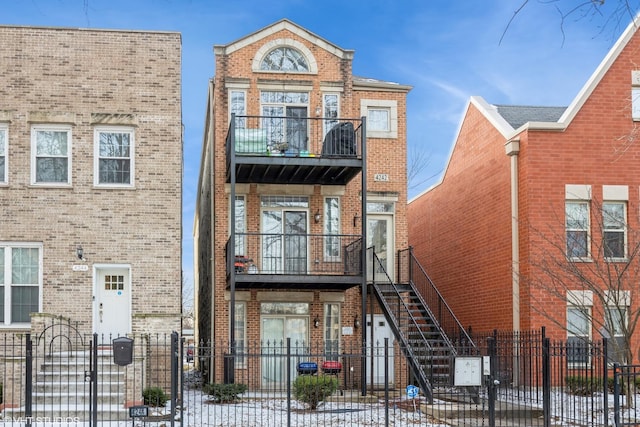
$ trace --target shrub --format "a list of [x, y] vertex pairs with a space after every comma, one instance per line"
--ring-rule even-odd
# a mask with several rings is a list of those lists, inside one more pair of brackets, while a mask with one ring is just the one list
[[296, 399], [308, 404], [311, 409], [316, 409], [319, 403], [324, 400], [337, 390], [338, 385], [338, 381], [335, 376], [327, 375], [301, 375], [296, 378], [293, 384], [294, 395]]
[[165, 394], [162, 388], [158, 387], [148, 387], [143, 392], [143, 396], [144, 404], [149, 406], [160, 407], [164, 407], [169, 397], [167, 394]]
[[602, 391], [602, 380], [599, 378], [588, 377], [578, 376], [567, 376], [566, 379], [566, 383], [569, 393], [580, 396], [587, 396], [591, 395], [596, 392]]
[[211, 384], [208, 384], [203, 387], [203, 391], [212, 397], [213, 400], [218, 403], [230, 403], [234, 402], [239, 399], [238, 395], [244, 393], [247, 389], [247, 385], [243, 384], [220, 384], [215, 383]]

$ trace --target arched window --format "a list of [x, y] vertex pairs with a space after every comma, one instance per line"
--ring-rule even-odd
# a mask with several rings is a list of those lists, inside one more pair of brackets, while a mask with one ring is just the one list
[[282, 71], [286, 72], [290, 71], [297, 72], [309, 72], [309, 68], [306, 57], [299, 51], [291, 47], [281, 46], [272, 50], [266, 55], [264, 57], [260, 65], [260, 69], [264, 71]]

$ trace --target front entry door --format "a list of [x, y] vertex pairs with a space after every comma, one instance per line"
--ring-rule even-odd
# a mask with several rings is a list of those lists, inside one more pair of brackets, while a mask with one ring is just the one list
[[130, 269], [127, 267], [108, 267], [96, 267], [95, 274], [96, 285], [94, 308], [94, 331], [100, 335], [106, 340], [119, 336], [123, 336], [131, 332], [131, 290]]
[[308, 330], [309, 318], [305, 316], [270, 316], [262, 316], [262, 353], [268, 356], [262, 358], [262, 387], [267, 388], [280, 388], [286, 384], [286, 339], [290, 337], [291, 351], [294, 355], [292, 359], [290, 375], [291, 380], [295, 379], [297, 372], [296, 368], [300, 358], [305, 356], [294, 356], [298, 354], [304, 355], [308, 353]]
[[389, 383], [393, 384], [394, 373], [393, 350], [394, 338], [393, 333], [384, 315], [378, 314], [374, 314], [373, 319], [373, 326], [371, 323], [371, 317], [367, 314], [366, 329], [368, 340], [373, 331], [373, 347], [368, 347], [367, 352], [367, 362], [366, 366], [367, 374], [367, 382], [372, 381], [373, 386], [381, 386], [385, 384], [385, 338], [389, 338], [388, 343], [389, 347], [388, 352], [389, 357], [388, 361]]
[[379, 261], [375, 263], [373, 270], [374, 274], [373, 278], [371, 272], [371, 266], [368, 270], [366, 278], [370, 281], [375, 279], [376, 282], [383, 282], [387, 280], [387, 276], [394, 281], [394, 256], [393, 238], [394, 234], [393, 227], [393, 216], [389, 215], [367, 214], [367, 248], [373, 247]]

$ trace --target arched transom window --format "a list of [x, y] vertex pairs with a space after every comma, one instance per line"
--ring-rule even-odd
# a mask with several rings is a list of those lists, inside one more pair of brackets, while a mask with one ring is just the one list
[[285, 46], [281, 46], [270, 51], [263, 59], [260, 65], [260, 69], [264, 71], [278, 71], [309, 72], [309, 68], [306, 57], [299, 51], [293, 48]]

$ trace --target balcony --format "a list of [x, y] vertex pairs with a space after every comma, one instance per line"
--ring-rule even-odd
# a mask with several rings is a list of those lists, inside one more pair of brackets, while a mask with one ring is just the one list
[[[360, 235], [275, 234], [259, 233], [236, 233], [235, 238], [236, 256], [226, 260], [228, 285], [233, 279], [236, 289], [268, 288], [291, 289], [320, 289], [343, 290], [362, 284], [362, 240]], [[232, 241], [227, 242], [227, 255]]]
[[297, 117], [249, 116], [232, 116], [226, 140], [227, 183], [302, 184], [337, 185], [345, 185], [360, 173], [363, 167], [363, 148], [365, 144], [364, 119], [337, 119]]

